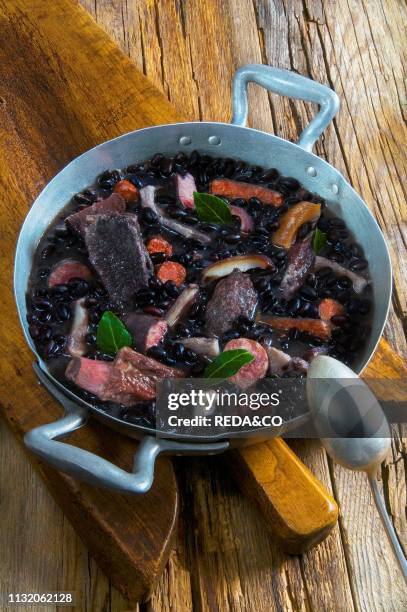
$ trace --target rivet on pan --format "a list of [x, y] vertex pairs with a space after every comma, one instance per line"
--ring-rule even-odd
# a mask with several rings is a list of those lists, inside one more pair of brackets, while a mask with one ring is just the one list
[[315, 177], [317, 174], [317, 172], [315, 168], [311, 166], [307, 168], [306, 171], [309, 176]]
[[181, 138], [180, 136], [179, 143], [181, 145], [190, 145], [192, 141], [190, 137], [188, 136], [182, 136]]
[[331, 189], [332, 191], [335, 195], [339, 193], [339, 188], [337, 184], [333, 183], [332, 185], [331, 183]]
[[221, 139], [217, 136], [213, 135], [208, 138], [208, 142], [213, 145], [217, 145], [221, 144]]

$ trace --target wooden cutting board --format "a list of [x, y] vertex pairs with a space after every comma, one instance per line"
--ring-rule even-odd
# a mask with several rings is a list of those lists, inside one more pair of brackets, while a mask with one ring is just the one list
[[[25, 344], [15, 310], [12, 292], [12, 266], [16, 238], [29, 206], [42, 187], [71, 159], [96, 144], [125, 132], [145, 126], [182, 120], [173, 108], [83, 11], [70, 0], [55, 0], [51, 4], [38, 0], [0, 0], [0, 148], [1, 222], [0, 251], [2, 260], [0, 278], [3, 289], [0, 296], [1, 312], [7, 314], [6, 324], [0, 325], [0, 337], [3, 353], [0, 375], [2, 407], [7, 420], [20, 439], [28, 429], [59, 417], [60, 409], [36, 383], [31, 369], [32, 355]], [[168, 557], [175, 529], [178, 505], [177, 487], [171, 462], [167, 459], [159, 459], [154, 487], [147, 495], [135, 498], [122, 496], [86, 486], [35, 461], [48, 486], [104, 571], [130, 600], [136, 601], [146, 596]], [[240, 484], [259, 502], [267, 517], [276, 518], [269, 510], [277, 507], [279, 498], [270, 482], [262, 482], [263, 469], [273, 461], [281, 468], [288, 464], [309, 483], [310, 474], [294, 462], [285, 445], [273, 441], [254, 452], [240, 453], [245, 475]], [[129, 470], [137, 444], [93, 422], [90, 426], [75, 433], [70, 440], [99, 454]], [[403, 366], [383, 343], [372, 365], [374, 372], [394, 374]], [[313, 480], [314, 493], [325, 505], [315, 519], [336, 520], [329, 496]], [[297, 533], [298, 515], [290, 523], [290, 529]], [[294, 474], [288, 470], [286, 475], [289, 479]]]

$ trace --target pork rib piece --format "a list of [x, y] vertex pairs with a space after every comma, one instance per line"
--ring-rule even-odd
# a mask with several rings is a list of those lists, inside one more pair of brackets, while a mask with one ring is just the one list
[[179, 199], [185, 207], [191, 209], [195, 208], [194, 202], [194, 198], [193, 193], [197, 191], [194, 177], [189, 173], [188, 173], [183, 176], [179, 174], [176, 174], [176, 183], [178, 195]]
[[225, 278], [219, 281], [207, 306], [205, 315], [206, 327], [206, 334], [211, 335], [220, 336], [232, 327], [233, 322], [240, 316], [251, 317], [257, 302], [257, 294], [249, 276], [236, 269]]
[[71, 215], [66, 218], [66, 224], [72, 229], [84, 238], [85, 236], [86, 229], [89, 224], [88, 216], [93, 216], [101, 214], [106, 214], [111, 212], [124, 213], [126, 209], [126, 203], [123, 197], [117, 193], [113, 193], [112, 195], [105, 199], [95, 203], [85, 208], [78, 212]]
[[314, 263], [315, 257], [312, 247], [312, 233], [303, 240], [296, 242], [290, 249], [288, 253], [288, 265], [280, 286], [279, 291], [284, 299], [289, 300], [303, 284], [308, 273], [311, 269]]
[[168, 326], [167, 322], [163, 319], [158, 318], [151, 315], [139, 313], [130, 313], [125, 319], [126, 326], [132, 335], [134, 344], [137, 350], [144, 352], [149, 348], [158, 344], [167, 332]]
[[92, 277], [92, 272], [86, 265], [76, 260], [70, 259], [65, 259], [56, 263], [52, 269], [48, 281], [48, 286], [53, 287], [57, 285], [68, 283], [70, 279], [76, 278], [88, 280]]
[[132, 301], [136, 292], [148, 285], [148, 281], [153, 271], [153, 265], [143, 242], [139, 225], [136, 216], [132, 214], [123, 214], [111, 213], [96, 216], [93, 222], [86, 228], [85, 240], [91, 262], [108, 292], [110, 299], [121, 311], [125, 311], [131, 307]]
[[88, 312], [85, 306], [85, 298], [81, 298], [73, 303], [73, 314], [74, 314], [72, 326], [69, 335], [67, 348], [71, 356], [75, 357], [79, 357], [86, 353], [86, 337], [88, 330], [89, 319]]
[[67, 378], [83, 389], [95, 395], [102, 401], [109, 401], [129, 406], [141, 401], [154, 399], [156, 395], [156, 383], [166, 378], [183, 377], [182, 371], [165, 365], [155, 360], [145, 356], [125, 346], [119, 351], [113, 363], [104, 362], [80, 357], [71, 359], [65, 373]]

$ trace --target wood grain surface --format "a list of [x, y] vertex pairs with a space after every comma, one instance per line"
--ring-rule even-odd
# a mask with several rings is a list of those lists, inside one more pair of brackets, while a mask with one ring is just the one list
[[[405, 135], [406, 97], [403, 89], [405, 5], [395, 0], [353, 2], [229, 0], [218, 1], [84, 0], [80, 2], [186, 118], [224, 120], [230, 119], [230, 83], [234, 70], [243, 63], [261, 62], [297, 70], [331, 86], [341, 95], [341, 113], [318, 145], [318, 152], [345, 174], [373, 210], [390, 242], [395, 272], [395, 294], [386, 335], [400, 355], [407, 355], [403, 326], [406, 317], [405, 230]], [[178, 544], [150, 602], [142, 607], [151, 610], [403, 610], [407, 604], [406, 595], [363, 476], [332, 465], [316, 442], [296, 442], [295, 449], [341, 504], [340, 524], [323, 544], [299, 558], [289, 558], [280, 552], [267, 532], [266, 525], [252, 504], [237, 491], [220, 458], [177, 460], [177, 470], [183, 496]], [[1, 512], [16, 519], [2, 526], [2, 554], [11, 587], [40, 590], [76, 590], [79, 596], [77, 610], [125, 610], [130, 608], [92, 561], [7, 431], [1, 430]], [[310, 114], [308, 106], [273, 97], [256, 88], [252, 88], [250, 124], [294, 140]], [[402, 544], [407, 547], [405, 475], [405, 443], [397, 430], [391, 454], [380, 472], [385, 499]], [[32, 160], [21, 159], [29, 175]], [[56, 169], [46, 168], [43, 179], [52, 174]], [[115, 80], [108, 70], [100, 78]], [[67, 158], [76, 154], [74, 149], [67, 147]], [[21, 484], [27, 491], [27, 498], [21, 498]]]

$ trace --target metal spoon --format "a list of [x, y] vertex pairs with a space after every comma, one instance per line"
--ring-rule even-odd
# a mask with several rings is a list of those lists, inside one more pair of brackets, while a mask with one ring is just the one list
[[346, 468], [366, 472], [378, 512], [396, 556], [404, 577], [407, 582], [407, 562], [388, 514], [376, 480], [377, 469], [386, 456], [391, 444], [391, 436], [389, 426], [379, 403], [365, 382], [349, 368], [337, 360], [327, 356], [318, 356], [312, 362], [308, 370], [306, 387], [308, 403], [315, 427], [319, 434], [323, 445], [332, 459]]

